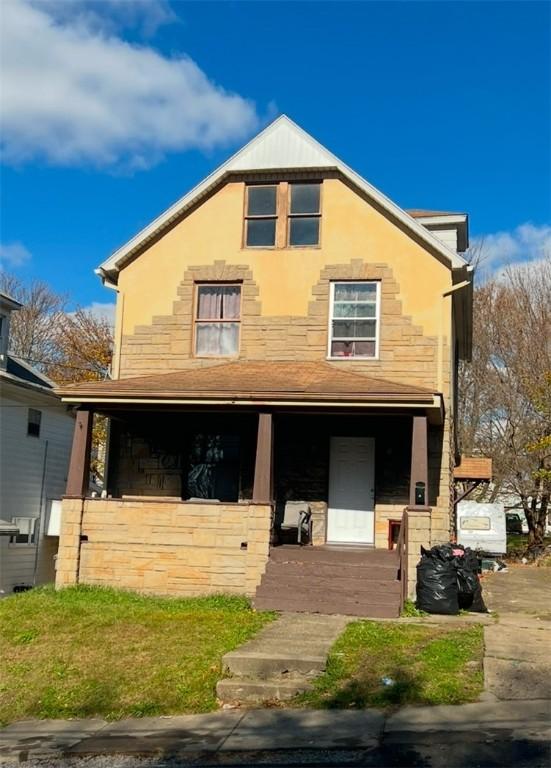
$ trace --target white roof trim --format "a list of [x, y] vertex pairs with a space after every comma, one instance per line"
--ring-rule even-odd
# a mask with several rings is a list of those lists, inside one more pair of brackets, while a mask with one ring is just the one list
[[233, 172], [308, 169], [335, 169], [397, 219], [410, 231], [443, 256], [452, 268], [463, 268], [467, 263], [463, 258], [448, 247], [422, 225], [335, 156], [286, 116], [282, 115], [269, 125], [241, 149], [113, 254], [95, 272], [107, 278], [106, 273], [117, 272], [132, 253], [155, 236], [173, 220], [198, 201], [227, 175]]

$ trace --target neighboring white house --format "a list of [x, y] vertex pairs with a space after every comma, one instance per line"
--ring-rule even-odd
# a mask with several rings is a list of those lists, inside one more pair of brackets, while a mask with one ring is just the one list
[[[11, 297], [0, 293], [0, 596], [11, 593], [15, 588], [50, 582], [56, 577], [54, 557], [58, 548], [58, 536], [48, 535], [48, 526], [53, 500], [60, 499], [65, 489], [74, 424], [74, 417], [52, 391], [53, 382], [20, 359], [8, 353], [10, 315], [22, 306]], [[55, 530], [53, 518], [50, 533]]]

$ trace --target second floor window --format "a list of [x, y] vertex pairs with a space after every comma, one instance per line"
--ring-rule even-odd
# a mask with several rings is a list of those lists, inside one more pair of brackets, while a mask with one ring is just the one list
[[195, 328], [195, 355], [200, 356], [234, 356], [238, 354], [239, 348], [241, 297], [241, 285], [202, 284], [197, 286], [197, 294]]
[[336, 282], [331, 284], [330, 343], [329, 356], [333, 358], [374, 358], [378, 356], [379, 312], [379, 294], [380, 286], [378, 282]]

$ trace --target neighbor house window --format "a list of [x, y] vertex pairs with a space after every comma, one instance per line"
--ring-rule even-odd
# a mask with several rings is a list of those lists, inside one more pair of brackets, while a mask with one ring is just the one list
[[195, 328], [195, 354], [199, 356], [233, 356], [238, 354], [239, 345], [241, 299], [241, 285], [221, 285], [197, 285], [197, 294]]
[[337, 358], [351, 357], [360, 358], [376, 358], [378, 353], [379, 295], [380, 286], [378, 282], [336, 282], [331, 284], [330, 341], [329, 356]]
[[12, 518], [12, 522], [18, 529], [19, 533], [9, 539], [11, 544], [18, 544], [31, 545], [35, 543], [36, 533], [36, 518], [26, 517], [17, 517]]
[[277, 195], [278, 185], [261, 186], [252, 185], [246, 187], [247, 193], [246, 203], [245, 242], [248, 247], [274, 247], [276, 243], [277, 209]]
[[41, 417], [42, 415], [40, 410], [30, 408], [28, 411], [27, 434], [28, 436], [32, 436], [39, 437], [40, 435]]
[[289, 185], [289, 220], [288, 224], [289, 230], [288, 241], [290, 246], [310, 246], [319, 244], [321, 210], [320, 209], [320, 183], [294, 183]]

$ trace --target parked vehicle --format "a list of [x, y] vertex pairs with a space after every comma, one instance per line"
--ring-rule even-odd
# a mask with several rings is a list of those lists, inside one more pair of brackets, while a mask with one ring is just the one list
[[522, 519], [518, 513], [510, 512], [506, 512], [506, 530], [507, 534], [522, 534], [523, 530]]

